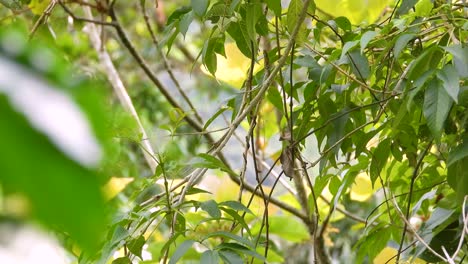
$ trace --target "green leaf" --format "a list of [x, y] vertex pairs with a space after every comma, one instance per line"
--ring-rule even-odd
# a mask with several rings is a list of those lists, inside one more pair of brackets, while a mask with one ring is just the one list
[[433, 4], [431, 0], [419, 0], [417, 4], [415, 6], [416, 12], [415, 10], [415, 15], [421, 17], [427, 17], [431, 12], [433, 8]]
[[367, 57], [359, 52], [359, 51], [356, 50], [349, 53], [350, 59], [350, 63], [352, 67], [353, 73], [358, 77], [364, 80], [368, 78], [370, 75], [370, 68], [369, 63]]
[[177, 248], [174, 253], [171, 257], [169, 261], [169, 264], [174, 264], [178, 263], [179, 259], [181, 259], [185, 254], [192, 246], [196, 241], [192, 240], [187, 240], [183, 242], [177, 247]]
[[467, 78], [468, 76], [468, 47], [464, 47], [461, 45], [452, 45], [454, 46], [443, 47], [443, 49], [451, 53], [453, 57], [453, 61], [458, 73], [461, 78]]
[[263, 14], [261, 4], [257, 2], [253, 2], [255, 3], [247, 3], [245, 8], [246, 10], [245, 20], [246, 28], [247, 33], [251, 41], [255, 43], [257, 38], [256, 33], [256, 25], [259, 19]]
[[348, 18], [342, 16], [334, 19], [335, 22], [337, 26], [345, 31], [350, 31], [351, 29], [351, 23]]
[[248, 255], [256, 258], [263, 261], [265, 260], [265, 257], [250, 249], [240, 244], [234, 243], [228, 243], [224, 242], [217, 246], [217, 249], [228, 249]]
[[281, 15], [282, 8], [281, 7], [281, 1], [275, 0], [266, 0], [266, 3], [269, 9], [273, 10], [273, 11], [275, 15], [276, 16], [280, 17]]
[[218, 204], [213, 200], [209, 200], [204, 202], [203, 202], [200, 204], [200, 208], [207, 212], [210, 216], [216, 219], [219, 219], [221, 216], [221, 212], [218, 207]]
[[[302, 0], [291, 0], [290, 5], [289, 3], [288, 11], [286, 19], [286, 24], [289, 34], [292, 34], [295, 27], [297, 23], [297, 21], [304, 7], [303, 4]], [[299, 31], [296, 38], [296, 43], [301, 43], [306, 39], [307, 35], [306, 28], [304, 24], [303, 23], [300, 27]]]
[[218, 38], [214, 37], [208, 40], [204, 45], [202, 52], [202, 57], [203, 63], [209, 72], [210, 72], [214, 77], [216, 72], [217, 66], [217, 59], [215, 51], [215, 44]]
[[468, 139], [463, 142], [463, 143], [459, 145], [450, 152], [447, 159], [447, 166], [450, 166], [462, 159], [466, 157], [468, 157]]
[[[0, 118], [1, 122], [8, 125], [8, 129], [0, 129], [0, 167], [2, 171], [0, 175], [0, 183], [4, 189], [17, 192], [23, 194], [30, 204], [33, 216], [48, 227], [67, 233], [84, 249], [94, 249], [101, 241], [106, 220], [104, 203], [100, 192], [98, 179], [96, 173], [90, 169], [83, 166], [64, 153], [44, 134], [31, 127], [31, 123], [15, 109], [11, 107], [7, 97], [2, 94], [4, 88], [0, 86]], [[53, 124], [56, 120], [47, 120], [47, 115], [41, 114], [41, 125]], [[13, 84], [13, 88], [21, 92], [22, 87], [17, 87]], [[23, 78], [31, 78], [26, 71]], [[30, 111], [34, 111], [33, 106], [29, 104]], [[32, 83], [35, 79], [29, 79]], [[8, 74], [6, 71], [1, 74]]]
[[220, 209], [229, 215], [236, 221], [246, 230], [249, 235], [251, 235], [250, 227], [247, 224], [244, 218], [239, 215], [235, 210], [229, 209], [224, 207], [220, 207]]
[[375, 31], [366, 31], [362, 36], [360, 40], [360, 44], [361, 48], [360, 50], [362, 54], [364, 53], [364, 49], [366, 48], [368, 44], [374, 37], [378, 35], [379, 34]]
[[[281, 216], [278, 215], [274, 216], [270, 216], [269, 222], [270, 228], [270, 233], [277, 235], [282, 238], [292, 242], [300, 242], [308, 239], [308, 235], [307, 230], [303, 223], [296, 219], [288, 216]], [[251, 231], [255, 234], [254, 230]]]
[[364, 258], [367, 254], [371, 263], [372, 261], [377, 255], [380, 251], [384, 249], [387, 243], [390, 238], [393, 230], [389, 227], [377, 226], [371, 230], [367, 236], [362, 237], [359, 241], [355, 246], [358, 250], [356, 258], [356, 263], [364, 263]]
[[229, 208], [231, 208], [237, 211], [243, 211], [248, 213], [253, 214], [251, 210], [241, 203], [237, 201], [224, 201], [226, 202], [222, 202], [218, 205], [223, 206], [225, 206]]
[[437, 72], [437, 76], [442, 83], [442, 84], [446, 91], [455, 102], [458, 103], [458, 96], [460, 88], [459, 79], [459, 77], [454, 66], [452, 65], [445, 65], [442, 69]]
[[121, 257], [116, 259], [112, 261], [112, 264], [132, 264], [132, 262], [129, 257], [124, 256], [126, 257]]
[[192, 11], [182, 15], [178, 27], [179, 31], [183, 36], [185, 39], [186, 33], [188, 31], [189, 27], [192, 22], [194, 18], [193, 12]]
[[452, 163], [448, 168], [447, 173], [447, 181], [450, 186], [456, 193], [457, 198], [460, 203], [463, 202], [463, 198], [468, 194], [468, 157], [465, 156], [464, 158]]
[[443, 88], [438, 79], [434, 78], [429, 83], [425, 93], [424, 102], [424, 108], [423, 112], [425, 117], [427, 121], [428, 126], [433, 135], [437, 140], [440, 139], [445, 120], [446, 120], [452, 104], [452, 100], [446, 90]]
[[395, 43], [394, 50], [393, 48], [394, 57], [397, 59], [399, 56], [402, 50], [405, 48], [409, 41], [410, 41], [415, 38], [416, 35], [412, 33], [407, 33], [398, 37], [398, 38]]
[[231, 37], [235, 40], [236, 44], [236, 45], [239, 49], [247, 58], [251, 58], [252, 57], [252, 53], [251, 44], [249, 37], [245, 28], [245, 21], [240, 21], [242, 22], [231, 22], [226, 30]]
[[341, 60], [345, 57], [349, 50], [350, 50], [354, 47], [359, 43], [359, 40], [353, 40], [355, 41], [350, 41], [345, 43], [343, 47], [340, 59]]
[[226, 106], [224, 106], [220, 108], [213, 116], [208, 119], [203, 128], [204, 132], [209, 126], [216, 118], [227, 110], [231, 109], [230, 108]]
[[202, 17], [204, 16], [206, 12], [209, 5], [210, 0], [191, 0], [191, 5], [193, 10], [197, 16]]
[[220, 250], [219, 253], [224, 263], [229, 264], [243, 264], [244, 262], [244, 261], [239, 254], [233, 251], [229, 250]]
[[396, 13], [399, 15], [402, 15], [408, 13], [409, 10], [414, 7], [414, 5], [420, 0], [403, 0]]
[[204, 160], [203, 161], [194, 163], [192, 165], [197, 168], [198, 168], [219, 169], [230, 174], [234, 172], [229, 169], [224, 163], [215, 157], [211, 155], [203, 153], [196, 155]]
[[202, 240], [205, 240], [211, 237], [221, 237], [234, 240], [248, 247], [249, 248], [254, 248], [254, 246], [252, 242], [245, 238], [234, 234], [229, 232], [221, 231], [216, 231], [218, 232], [213, 232], [206, 235]]
[[370, 167], [370, 177], [372, 182], [372, 186], [374, 186], [375, 181], [377, 180], [382, 170], [387, 163], [388, 158], [390, 154], [391, 139], [387, 138], [378, 144], [377, 148], [373, 151], [371, 164]]
[[208, 250], [203, 252], [200, 259], [200, 263], [213, 264], [218, 264], [220, 260], [220, 258], [218, 252], [213, 250]]
[[141, 259], [142, 259], [142, 250], [145, 243], [146, 242], [144, 237], [143, 236], [139, 236], [138, 238], [131, 240], [128, 244], [128, 248], [130, 252]]

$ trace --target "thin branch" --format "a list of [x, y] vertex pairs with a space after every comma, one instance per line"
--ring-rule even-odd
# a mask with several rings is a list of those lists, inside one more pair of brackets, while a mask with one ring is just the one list
[[[145, 130], [140, 120], [130, 97], [127, 92], [125, 87], [106, 49], [102, 47], [100, 35], [98, 30], [94, 24], [89, 23], [87, 32], [90, 40], [99, 57], [100, 62], [104, 68], [106, 75], [122, 105], [123, 105], [124, 109], [130, 113], [137, 123], [139, 132], [142, 136], [142, 144], [145, 150], [143, 154], [148, 165], [153, 173], [157, 166], [158, 162], [155, 158], [155, 153], [149, 141]], [[90, 9], [87, 5], [83, 7], [86, 16], [90, 20], [94, 20]]]
[[[408, 201], [406, 211], [405, 219], [408, 220], [409, 218], [411, 207], [412, 197], [414, 185], [414, 183], [418, 175], [419, 170], [422, 165], [423, 158], [425, 157], [429, 150], [432, 145], [432, 141], [431, 141], [420, 156], [418, 161], [414, 169], [410, 184], [410, 187]], [[398, 263], [400, 258], [401, 251], [403, 247], [406, 232], [407, 226], [408, 228], [407, 221], [405, 221], [405, 223], [404, 228], [399, 247], [398, 252], [396, 259], [396, 263]]]

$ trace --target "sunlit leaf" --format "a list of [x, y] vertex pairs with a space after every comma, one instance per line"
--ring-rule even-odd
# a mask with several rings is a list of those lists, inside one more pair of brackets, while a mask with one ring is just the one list
[[393, 0], [377, 0], [373, 1], [359, 0], [339, 0], [335, 1], [323, 0], [314, 0], [318, 8], [335, 17], [344, 16], [348, 18], [353, 24], [358, 24], [362, 22], [373, 23], [380, 15], [385, 7], [389, 4], [393, 2]]
[[126, 186], [134, 180], [133, 178], [112, 177], [102, 188], [104, 195], [108, 201], [109, 200], [110, 200], [116, 196], [123, 190], [124, 190]]

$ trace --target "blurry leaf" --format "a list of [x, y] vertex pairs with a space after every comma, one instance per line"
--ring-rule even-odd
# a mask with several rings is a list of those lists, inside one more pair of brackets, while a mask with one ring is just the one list
[[169, 261], [169, 264], [174, 264], [178, 263], [179, 259], [181, 259], [186, 252], [190, 249], [195, 241], [193, 240], [187, 240], [183, 242], [176, 248], [176, 249], [174, 253], [171, 257]]
[[429, 16], [433, 7], [433, 4], [431, 0], [419, 0], [415, 6], [416, 12], [415, 10], [415, 15], [420, 17], [424, 17]]
[[210, 192], [205, 190], [194, 187], [191, 187], [186, 193], [186, 195], [190, 195], [202, 193], [211, 194]]
[[221, 216], [221, 212], [218, 207], [218, 204], [213, 200], [209, 200], [204, 202], [203, 201], [200, 205], [200, 208], [207, 212], [212, 217], [216, 219], [219, 219]]
[[348, 18], [344, 16], [341, 16], [334, 19], [335, 22], [338, 27], [345, 31], [351, 31], [351, 24]]
[[209, 0], [191, 0], [191, 5], [193, 10], [197, 16], [202, 17], [205, 15], [207, 9], [209, 4]]
[[281, 1], [275, 0], [267, 0], [266, 3], [269, 9], [273, 10], [275, 16], [281, 16], [281, 12], [282, 10], [281, 5]]
[[188, 32], [189, 27], [193, 20], [194, 19], [193, 12], [189, 12], [183, 15], [182, 15], [181, 19], [179, 23], [179, 27], [178, 27], [180, 32], [183, 36], [185, 38], [187, 30]]
[[459, 77], [454, 66], [450, 65], [445, 65], [442, 69], [437, 72], [437, 76], [442, 83], [443, 86], [446, 91], [455, 102], [458, 103], [458, 96], [460, 88], [459, 79]]
[[129, 231], [125, 228], [119, 225], [117, 225], [113, 233], [112, 237], [110, 241], [110, 245], [113, 246], [117, 244], [121, 241], [125, 240], [126, 238], [130, 236], [130, 235]]
[[202, 53], [202, 57], [203, 63], [210, 73], [214, 76], [215, 76], [217, 67], [217, 60], [215, 51], [215, 47], [217, 39], [216, 37], [212, 37], [206, 42], [203, 48]]
[[388, 138], [378, 144], [377, 148], [373, 151], [371, 164], [370, 167], [370, 176], [372, 184], [373, 187], [375, 183], [375, 182], [378, 178], [382, 170], [387, 163], [390, 154], [390, 150], [391, 140]]
[[410, 9], [414, 7], [414, 5], [420, 0], [403, 0], [396, 13], [399, 15], [402, 15], [408, 13]]
[[245, 29], [245, 24], [244, 20], [239, 22], [231, 22], [226, 30], [229, 34], [235, 41], [238, 48], [243, 54], [246, 58], [251, 58], [253, 53], [250, 40], [247, 32]]
[[[391, 247], [386, 247], [382, 250], [381, 250], [379, 254], [374, 258], [373, 263], [376, 264], [386, 263], [391, 264], [396, 264], [396, 259], [395, 257], [398, 253], [397, 249], [395, 249]], [[421, 259], [417, 258], [415, 259], [411, 259], [411, 263], [416, 264], [425, 264], [426, 262]]]
[[49, 4], [51, 2], [47, 0], [31, 0], [28, 6], [33, 14], [37, 15], [41, 15], [45, 10]]
[[252, 250], [242, 245], [235, 243], [226, 243], [224, 242], [217, 246], [218, 249], [228, 249], [242, 253], [256, 258], [257, 259], [264, 261], [265, 260], [264, 256], [263, 256]]
[[112, 264], [132, 264], [132, 262], [129, 258], [125, 256], [126, 257], [121, 257], [116, 259], [112, 261]]
[[202, 153], [197, 156], [203, 159], [203, 161], [193, 163], [192, 165], [197, 168], [198, 168], [219, 169], [225, 172], [230, 173], [234, 173], [221, 161], [215, 157], [211, 155], [203, 153]]
[[203, 252], [200, 259], [200, 263], [213, 264], [217, 264], [220, 262], [219, 257], [220, 259], [218, 252], [213, 250], [207, 250]]
[[237, 201], [225, 201], [220, 203], [219, 202], [219, 206], [225, 206], [229, 208], [231, 208], [237, 211], [241, 211], [246, 212], [252, 214], [251, 210], [241, 203]]
[[252, 242], [245, 238], [231, 233], [230, 232], [220, 231], [216, 231], [218, 232], [213, 232], [208, 234], [204, 236], [203, 240], [205, 240], [212, 237], [222, 237], [226, 239], [231, 239], [244, 245], [250, 248], [253, 248], [254, 246]]
[[219, 254], [223, 260], [225, 264], [243, 264], [244, 262], [244, 261], [239, 254], [233, 251], [229, 250], [222, 250], [218, 252], [220, 253]]
[[309, 237], [307, 229], [302, 222], [293, 217], [287, 216], [270, 216], [269, 225], [270, 223], [270, 233], [277, 235], [282, 238], [292, 242], [300, 242], [308, 239]]
[[[80, 165], [62, 152], [53, 144], [49, 138], [32, 128], [30, 123], [24, 117], [10, 107], [6, 97], [0, 94], [0, 120], [8, 125], [8, 129], [0, 129], [0, 166], [2, 170], [0, 180], [6, 189], [22, 192], [29, 198], [34, 214], [40, 221], [49, 227], [58, 229], [67, 232], [85, 249], [95, 248], [101, 242], [100, 238], [103, 233], [105, 222], [105, 213], [103, 201], [99, 188], [97, 176], [94, 172]], [[42, 115], [43, 120], [47, 120], [47, 116]], [[23, 78], [29, 78], [26, 74]]]
[[117, 196], [120, 192], [124, 190], [127, 185], [133, 181], [134, 181], [134, 178], [129, 178], [113, 177], [102, 187], [101, 188], [102, 190], [106, 199], [106, 200], [110, 200]]
[[337, 0], [333, 1], [327, 0], [314, 0], [317, 8], [335, 17], [343, 16], [349, 19], [352, 24], [359, 24], [363, 22], [367, 22], [369, 24], [373, 23], [381, 14], [385, 7], [394, 2], [393, 0], [375, 0], [371, 1], [365, 0]]
[[394, 50], [393, 48], [394, 57], [397, 58], [398, 58], [402, 50], [405, 48], [409, 41], [410, 41], [416, 37], [416, 35], [412, 33], [407, 33], [405, 34], [401, 34], [403, 35], [399, 36], [395, 43]]
[[456, 69], [458, 73], [461, 78], [464, 78], [468, 77], [468, 47], [464, 47], [460, 45], [454, 45], [447, 47], [443, 47], [443, 49], [449, 52], [453, 55], [453, 61]]
[[[297, 23], [297, 21], [300, 15], [304, 8], [302, 0], [291, 0], [290, 4], [289, 5], [286, 19], [286, 23], [289, 34], [291, 35]], [[299, 44], [306, 40], [307, 36], [307, 30], [304, 23], [300, 25], [299, 31], [295, 40]]]
[[203, 128], [204, 132], [209, 126], [216, 118], [227, 110], [229, 110], [229, 107], [225, 106], [224, 106], [220, 108], [213, 116], [208, 119]]
[[360, 40], [360, 42], [361, 50], [360, 48], [361, 53], [364, 53], [364, 49], [366, 48], [368, 44], [372, 39], [378, 35], [379, 34], [375, 31], [366, 31], [362, 36]]
[[139, 236], [139, 237], [130, 241], [129, 240], [128, 247], [129, 251], [136, 256], [138, 256], [141, 260], [142, 258], [142, 250], [145, 243], [146, 242], [144, 237], [143, 236]]
[[350, 41], [345, 43], [343, 47], [341, 55], [340, 60], [344, 58], [347, 55], [348, 51], [355, 47], [359, 42], [359, 40], [354, 40], [356, 41]]
[[447, 182], [456, 193], [458, 199], [461, 203], [465, 195], [468, 195], [468, 157], [465, 156], [464, 158], [452, 163], [448, 168], [447, 173]]
[[352, 67], [353, 73], [358, 77], [365, 80], [366, 79], [370, 76], [370, 68], [369, 63], [366, 56], [360, 53], [360, 52], [356, 50], [349, 53], [350, 59], [350, 63]]
[[447, 166], [450, 166], [462, 159], [466, 157], [468, 157], [468, 139], [466, 139], [463, 143], [454, 148], [449, 154], [447, 160]]
[[372, 262], [378, 254], [384, 249], [387, 243], [391, 236], [391, 228], [387, 227], [377, 226], [372, 229], [369, 234], [365, 236], [360, 238], [359, 242], [354, 246], [358, 248], [358, 252], [356, 258], [356, 263], [364, 263], [363, 259], [367, 255]]
[[354, 183], [351, 188], [350, 193], [350, 198], [353, 200], [362, 202], [368, 200], [374, 193], [372, 183], [367, 173], [359, 173], [356, 177]]
[[251, 232], [249, 227], [246, 222], [246, 220], [242, 217], [234, 210], [222, 207], [220, 207], [220, 209], [229, 215], [236, 221], [246, 230], [249, 235], [251, 235]]
[[429, 83], [425, 93], [424, 102], [424, 115], [427, 121], [429, 129], [430, 129], [434, 137], [438, 140], [440, 139], [443, 127], [451, 107], [452, 101], [447, 91], [443, 88], [438, 79], [432, 79]]
[[257, 2], [252, 2], [254, 3], [246, 3], [246, 19], [245, 17], [246, 29], [247, 33], [251, 41], [255, 43], [257, 38], [256, 33], [256, 25], [261, 15], [262, 16], [263, 15], [262, 8], [261, 4]]

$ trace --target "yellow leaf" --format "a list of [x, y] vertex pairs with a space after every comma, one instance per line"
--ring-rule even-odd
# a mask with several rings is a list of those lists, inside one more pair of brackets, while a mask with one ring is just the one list
[[[356, 176], [355, 181], [351, 188], [350, 194], [350, 198], [353, 200], [362, 202], [367, 200], [371, 197], [374, 192], [370, 178], [364, 171]], [[375, 185], [375, 188], [378, 188], [380, 186], [378, 180]]]
[[114, 198], [119, 193], [130, 183], [135, 179], [131, 178], [126, 178], [112, 177], [102, 188], [103, 193], [106, 200], [110, 200]]
[[[236, 88], [242, 88], [243, 81], [246, 79], [251, 60], [243, 55], [237, 47], [235, 43], [226, 43], [225, 46], [225, 50], [226, 58], [216, 53], [217, 59], [217, 69], [215, 75], [217, 79], [222, 81]], [[201, 69], [205, 74], [211, 75], [205, 67], [201, 65]], [[257, 72], [260, 68], [257, 64], [254, 68], [254, 72]]]
[[[382, 264], [386, 263], [391, 264], [395, 264], [397, 259], [393, 257], [398, 253], [396, 249], [390, 247], [386, 247], [377, 255], [373, 262], [375, 264]], [[400, 262], [401, 263], [405, 263], [423, 264], [428, 263], [423, 260], [418, 258], [415, 258], [417, 259]]]
[[380, 16], [385, 7], [394, 1], [390, 0], [337, 0], [333, 1], [327, 0], [315, 0], [317, 8], [335, 17], [344, 16], [348, 18], [352, 24], [359, 24], [363, 22], [372, 23]]
[[50, 3], [50, 0], [31, 0], [31, 1], [28, 6], [33, 14], [37, 15], [41, 15]]

